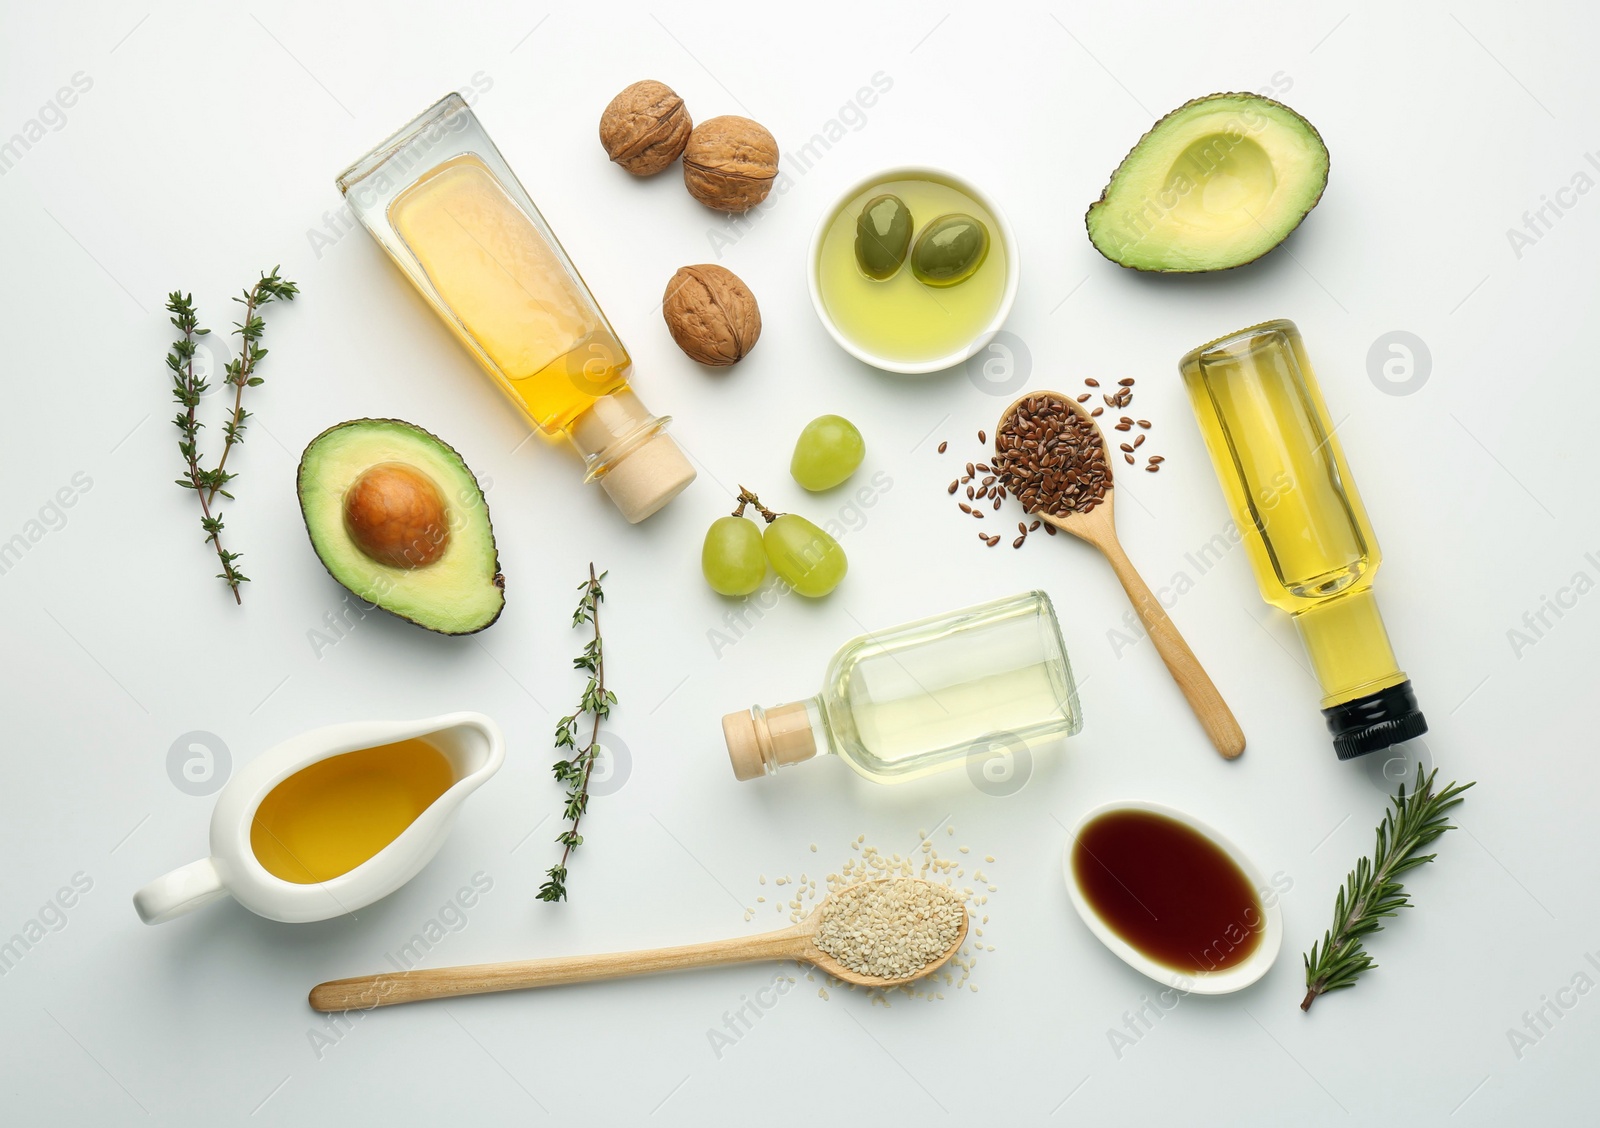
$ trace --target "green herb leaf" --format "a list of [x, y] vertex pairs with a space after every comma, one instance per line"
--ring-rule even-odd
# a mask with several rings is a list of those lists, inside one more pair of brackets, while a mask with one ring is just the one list
[[197, 338], [210, 332], [199, 325], [191, 295], [176, 291], [169, 294], [166, 307], [172, 325], [183, 335], [173, 343], [165, 361], [172, 378], [172, 399], [184, 409], [172, 421], [180, 434], [178, 446], [187, 473], [175, 483], [196, 493], [202, 509], [201, 525], [224, 570], [217, 575], [228, 584], [238, 603], [242, 602], [239, 587], [250, 580], [234, 565], [241, 555], [224, 550], [221, 538], [224, 526], [219, 513], [213, 514], [212, 507], [218, 496], [232, 500], [233, 496], [226, 487], [237, 476], [223, 468], [233, 447], [242, 442], [249, 413], [240, 405], [244, 387], [263, 383], [253, 370], [267, 351], [257, 344], [265, 328], [257, 309], [275, 300], [292, 300], [299, 290], [294, 283], [281, 279], [276, 266], [270, 274], [264, 272], [254, 287], [244, 292], [245, 317], [237, 327], [241, 341], [241, 357], [225, 365], [226, 383], [236, 386], [235, 401], [224, 425], [224, 447], [215, 468], [206, 468], [198, 451], [197, 436], [204, 424], [197, 419], [196, 411], [210, 384], [193, 371]]
[[1415, 785], [1409, 797], [1403, 782], [1377, 830], [1373, 857], [1360, 859], [1335, 897], [1334, 924], [1304, 958], [1307, 991], [1300, 1008], [1307, 1011], [1319, 995], [1353, 986], [1362, 973], [1377, 966], [1363, 945], [1364, 938], [1382, 929], [1384, 920], [1413, 904], [1397, 877], [1407, 871], [1432, 861], [1436, 855], [1419, 852], [1453, 827], [1446, 813], [1463, 802], [1463, 793], [1475, 784], [1452, 784], [1436, 794], [1433, 789], [1436, 771], [1425, 775], [1420, 764]]
[[[616, 694], [606, 688], [604, 654], [598, 608], [604, 597], [600, 584], [607, 572], [596, 573], [591, 562], [588, 579], [577, 588], [583, 593], [571, 619], [574, 628], [591, 623], [593, 634], [572, 666], [589, 674], [576, 713], [560, 718], [555, 731], [555, 748], [574, 750], [570, 758], [555, 761], [552, 769], [555, 780], [568, 786], [562, 814], [568, 825], [554, 840], [563, 847], [560, 862], [549, 870], [537, 896], [542, 901], [551, 902], [567, 900], [567, 863], [572, 851], [585, 841], [578, 831], [589, 800], [589, 779], [600, 748], [598, 742], [601, 720], [609, 716], [611, 705], [617, 702]], [[591, 723], [588, 740], [580, 749], [577, 743], [577, 727], [586, 716]]]

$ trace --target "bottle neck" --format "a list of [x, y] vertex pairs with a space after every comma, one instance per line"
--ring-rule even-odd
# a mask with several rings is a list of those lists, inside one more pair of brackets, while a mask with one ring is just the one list
[[781, 766], [802, 761], [833, 750], [822, 715], [820, 698], [814, 698], [767, 708], [753, 706], [746, 712], [728, 714], [723, 721], [724, 733], [736, 778], [749, 780], [776, 773]]
[[631, 388], [624, 387], [610, 394], [601, 396], [563, 428], [563, 432], [584, 461], [586, 481], [601, 477], [629, 454], [664, 428], [669, 419], [655, 416], [646, 408]]
[[624, 387], [600, 397], [562, 429], [585, 463], [587, 482], [598, 479], [603, 489], [630, 523], [636, 523], [652, 515], [689, 485], [696, 476], [694, 468], [665, 431], [670, 417], [652, 415], [630, 388]]
[[1327, 709], [1404, 682], [1407, 678], [1398, 665], [1370, 587], [1330, 598], [1293, 615], [1293, 620], [1314, 668], [1314, 673], [1323, 691], [1322, 708]]

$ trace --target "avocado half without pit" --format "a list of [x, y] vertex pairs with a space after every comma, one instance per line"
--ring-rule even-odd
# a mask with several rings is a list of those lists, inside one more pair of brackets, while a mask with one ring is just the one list
[[502, 612], [504, 585], [486, 501], [474, 475], [454, 449], [424, 429], [397, 419], [360, 419], [334, 425], [312, 440], [301, 458], [297, 478], [298, 496], [311, 544], [330, 575], [361, 600], [432, 631], [448, 634], [470, 634], [490, 626]]
[[1318, 202], [1326, 185], [1329, 163], [1328, 151], [1316, 129], [1290, 107], [1250, 93], [1217, 93], [1188, 102], [1159, 120], [1129, 152], [1085, 217], [1091, 243], [1109, 260], [1140, 271], [1190, 273], [1229, 269], [1252, 262], [1282, 243]]

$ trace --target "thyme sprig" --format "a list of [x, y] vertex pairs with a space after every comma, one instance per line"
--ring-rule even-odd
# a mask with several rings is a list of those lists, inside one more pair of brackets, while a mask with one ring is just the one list
[[[587, 671], [587, 682], [576, 711], [561, 718], [555, 730], [554, 747], [570, 750], [568, 757], [553, 763], [554, 778], [567, 786], [563, 818], [570, 824], [555, 840], [563, 846], [560, 862], [551, 868], [537, 895], [540, 900], [548, 902], [567, 900], [567, 863], [572, 850], [584, 842], [578, 830], [588, 803], [590, 777], [600, 750], [598, 739], [602, 720], [609, 717], [612, 706], [618, 702], [616, 694], [606, 688], [603, 640], [600, 623], [600, 606], [605, 596], [601, 585], [608, 572], [597, 573], [591, 561], [588, 579], [578, 587], [583, 594], [572, 616], [572, 627], [592, 624], [592, 636], [573, 662], [574, 668]], [[591, 720], [587, 742], [578, 745], [579, 731], [586, 717]]]
[[182, 337], [174, 342], [165, 360], [172, 378], [172, 396], [181, 409], [173, 421], [180, 434], [178, 446], [185, 463], [185, 475], [174, 482], [195, 492], [200, 501], [205, 542], [213, 546], [223, 570], [217, 575], [229, 585], [237, 603], [242, 603], [240, 585], [250, 580], [237, 565], [241, 554], [224, 549], [221, 537], [224, 527], [220, 510], [213, 509], [218, 495], [233, 501], [228, 485], [238, 475], [225, 469], [231, 449], [243, 441], [249, 413], [242, 405], [243, 388], [258, 386], [264, 381], [254, 372], [268, 351], [260, 343], [265, 327], [259, 311], [274, 300], [292, 301], [299, 291], [297, 285], [280, 277], [276, 266], [270, 274], [263, 272], [255, 284], [234, 300], [245, 306], [243, 319], [234, 325], [241, 343], [240, 356], [225, 365], [224, 383], [235, 388], [233, 406], [225, 420], [223, 449], [215, 467], [207, 469], [198, 449], [198, 434], [204, 425], [197, 417], [197, 409], [210, 384], [193, 369], [198, 338], [211, 332], [200, 326], [191, 295], [172, 291], [165, 306]]
[[1365, 937], [1382, 929], [1384, 919], [1413, 904], [1398, 878], [1407, 871], [1434, 860], [1435, 855], [1418, 852], [1455, 826], [1447, 821], [1447, 813], [1463, 801], [1463, 793], [1475, 783], [1454, 784], [1434, 793], [1436, 771], [1425, 774], [1419, 763], [1416, 782], [1409, 797], [1403, 782], [1376, 833], [1376, 845], [1372, 858], [1361, 858], [1336, 896], [1333, 926], [1304, 958], [1307, 992], [1300, 1006], [1307, 1011], [1320, 994], [1353, 986], [1360, 974], [1378, 965], [1364, 949]]

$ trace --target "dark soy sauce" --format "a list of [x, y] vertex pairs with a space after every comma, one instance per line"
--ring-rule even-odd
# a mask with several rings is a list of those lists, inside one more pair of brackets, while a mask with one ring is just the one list
[[1091, 907], [1114, 933], [1147, 957], [1182, 973], [1200, 974], [1222, 970], [1243, 963], [1259, 946], [1265, 921], [1259, 897], [1248, 878], [1221, 847], [1188, 825], [1163, 815], [1141, 810], [1118, 810], [1105, 813], [1086, 824], [1071, 850], [1073, 876]]

